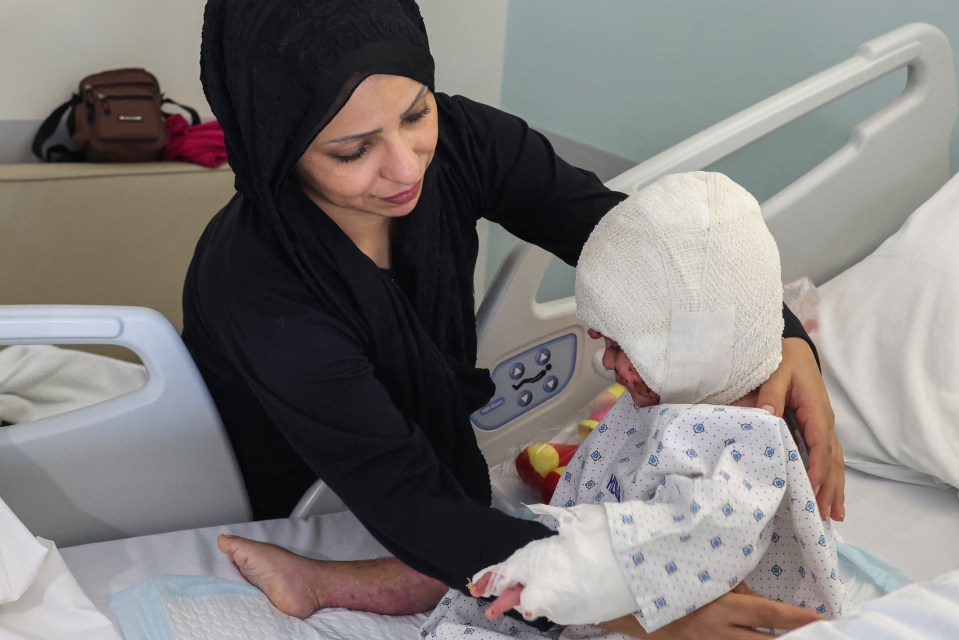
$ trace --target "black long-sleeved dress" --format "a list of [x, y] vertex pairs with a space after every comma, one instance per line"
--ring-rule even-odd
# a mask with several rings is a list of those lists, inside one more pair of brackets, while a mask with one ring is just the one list
[[[572, 167], [557, 157], [546, 140], [519, 119], [463, 98], [436, 94], [440, 139], [417, 206], [399, 225], [391, 248], [394, 270], [385, 274], [348, 242], [290, 179], [278, 188], [280, 209], [308, 213], [289, 223], [305, 246], [300, 259], [312, 262], [306, 276], [253, 198], [238, 194], [211, 222], [198, 245], [185, 285], [183, 338], [210, 389], [236, 451], [257, 518], [284, 517], [317, 476], [327, 482], [372, 533], [399, 558], [419, 570], [460, 589], [475, 571], [501, 560], [531, 540], [550, 534], [542, 525], [510, 517], [489, 508], [489, 478], [465, 415], [486, 402], [492, 390], [482, 372], [474, 369], [476, 343], [472, 279], [478, 248], [475, 226], [479, 217], [498, 222], [510, 231], [573, 264], [596, 221], [625, 196], [605, 188], [594, 174]], [[449, 402], [458, 392], [455, 411], [437, 412], [429, 404]], [[787, 312], [787, 335], [806, 335]], [[437, 361], [429, 344], [413, 337], [426, 335], [443, 357]], [[316, 296], [317, 285], [330, 295]], [[435, 379], [436, 394], [427, 387]]]

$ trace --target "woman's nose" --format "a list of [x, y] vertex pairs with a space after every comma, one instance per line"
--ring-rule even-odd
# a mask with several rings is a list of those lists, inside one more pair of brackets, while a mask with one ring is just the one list
[[385, 178], [394, 182], [406, 185], [413, 185], [420, 177], [420, 163], [418, 154], [412, 144], [401, 137], [390, 146], [390, 153], [383, 174]]

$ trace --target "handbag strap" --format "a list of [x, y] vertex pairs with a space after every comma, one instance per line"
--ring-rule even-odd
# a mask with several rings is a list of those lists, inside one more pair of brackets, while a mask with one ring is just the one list
[[[191, 125], [194, 126], [200, 124], [200, 118], [198, 112], [193, 108], [178, 102], [168, 97], [163, 97], [161, 104], [165, 104], [169, 103], [178, 106], [189, 114], [191, 118]], [[164, 116], [168, 116], [169, 115], [163, 112]]]
[[78, 161], [83, 160], [83, 153], [72, 150], [62, 144], [54, 145], [44, 151], [43, 147], [56, 131], [65, 113], [80, 102], [81, 97], [74, 93], [71, 99], [56, 108], [44, 121], [39, 128], [35, 136], [31, 147], [33, 154], [41, 160], [49, 162]]

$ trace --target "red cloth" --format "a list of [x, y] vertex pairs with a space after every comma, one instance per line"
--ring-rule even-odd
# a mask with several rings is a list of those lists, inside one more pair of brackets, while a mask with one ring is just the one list
[[223, 130], [216, 120], [191, 126], [180, 114], [172, 114], [165, 119], [165, 125], [168, 135], [168, 141], [164, 151], [164, 160], [181, 160], [191, 162], [208, 167], [218, 167], [227, 161]]

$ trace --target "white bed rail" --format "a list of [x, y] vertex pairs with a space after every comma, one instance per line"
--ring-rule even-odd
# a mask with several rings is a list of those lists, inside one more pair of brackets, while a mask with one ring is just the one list
[[950, 42], [942, 31], [926, 23], [908, 24], [859, 46], [853, 57], [728, 118], [614, 178], [607, 184], [618, 191], [635, 192], [665, 174], [703, 169], [809, 113], [898, 70], [907, 69], [907, 82], [902, 94], [853, 128], [844, 146], [763, 204], [764, 215], [781, 248], [784, 282], [808, 275], [818, 285], [866, 256], [903, 223], [904, 217], [933, 194], [950, 176], [949, 139], [957, 117], [956, 79]]
[[244, 521], [251, 517], [243, 481], [216, 409], [196, 368], [172, 324], [157, 311], [133, 307], [32, 305], [24, 306], [0, 306], [0, 345], [27, 344], [111, 344], [134, 351], [146, 368], [148, 379], [143, 387], [119, 397], [53, 417], [0, 428], [0, 495], [32, 532], [64, 546], [165, 531]]
[[[843, 147], [763, 204], [764, 215], [780, 247], [785, 282], [807, 275], [820, 284], [869, 254], [945, 182], [950, 174], [948, 141], [957, 116], [956, 81], [951, 48], [945, 35], [935, 27], [919, 23], [906, 25], [861, 45], [853, 57], [713, 126], [607, 182], [609, 188], [631, 193], [670, 173], [704, 169], [791, 122], [839, 98], [903, 68], [908, 70], [905, 90], [884, 107], [855, 126]], [[544, 303], [536, 302], [536, 292], [554, 257], [542, 250], [521, 241], [505, 259], [478, 311], [479, 365], [493, 370], [562, 335], [574, 335], [578, 342], [574, 368], [565, 392], [538, 404], [533, 402], [525, 413], [493, 428], [474, 428], [490, 465], [500, 464], [541, 432], [576, 421], [584, 407], [607, 382], [597, 376], [590, 365], [599, 343], [586, 338], [585, 329], [575, 318], [575, 302], [572, 298]], [[517, 402], [510, 385], [498, 384], [495, 402]]]

